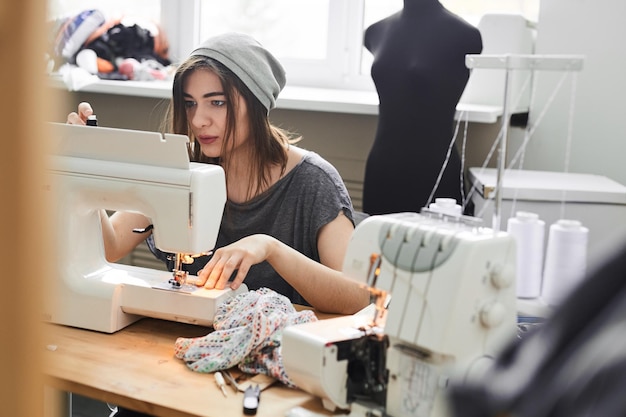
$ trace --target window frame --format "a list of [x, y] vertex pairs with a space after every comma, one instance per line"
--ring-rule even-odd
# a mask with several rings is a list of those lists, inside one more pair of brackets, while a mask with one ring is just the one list
[[[327, 57], [321, 60], [278, 57], [288, 73], [287, 86], [375, 92], [375, 87], [369, 71], [361, 65], [364, 54], [370, 54], [363, 46], [365, 6], [366, 0], [328, 0]], [[174, 63], [181, 62], [201, 40], [200, 33], [201, 18], [201, 0], [161, 0], [161, 24], [167, 35], [170, 42], [170, 55]]]
[[[362, 28], [364, 0], [329, 0], [329, 20], [327, 38], [327, 56], [324, 60], [279, 58], [289, 75], [287, 83], [292, 86], [373, 91], [374, 87], [369, 74], [360, 74], [362, 48], [353, 47], [362, 43]], [[170, 41], [170, 52], [173, 62], [180, 62], [191, 52], [194, 46], [200, 43], [200, 0], [161, 0], [161, 24]], [[180, 22], [192, 22], [181, 26]]]

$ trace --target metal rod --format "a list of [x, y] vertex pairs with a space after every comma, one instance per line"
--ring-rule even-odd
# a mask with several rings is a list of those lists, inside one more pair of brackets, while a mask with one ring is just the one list
[[471, 69], [477, 68], [500, 69], [535, 70], [558, 71], [581, 71], [585, 57], [582, 55], [534, 55], [512, 54], [495, 55], [469, 54], [466, 57], [466, 66]]
[[510, 83], [510, 74], [511, 70], [507, 69], [505, 72], [505, 79], [503, 103], [502, 126], [502, 135], [499, 148], [498, 158], [496, 190], [492, 227], [494, 231], [498, 231], [502, 230], [501, 220], [502, 214], [502, 188], [503, 178], [506, 166], [506, 157], [508, 137], [508, 130], [510, 115], [509, 95]]
[[585, 57], [581, 55], [541, 55], [507, 54], [499, 55], [467, 54], [465, 62], [469, 69], [483, 68], [494, 69], [505, 69], [504, 99], [502, 117], [502, 135], [499, 150], [497, 165], [497, 181], [494, 200], [495, 201], [492, 225], [494, 231], [501, 231], [502, 188], [503, 178], [506, 166], [506, 158], [509, 121], [511, 113], [509, 99], [510, 82], [512, 70], [526, 70], [581, 71]]

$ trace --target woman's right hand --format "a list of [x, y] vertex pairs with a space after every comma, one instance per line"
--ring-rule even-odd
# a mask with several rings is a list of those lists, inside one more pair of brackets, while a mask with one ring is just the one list
[[78, 106], [77, 112], [72, 112], [68, 115], [66, 124], [86, 125], [87, 118], [94, 113], [91, 105], [87, 102], [81, 102]]

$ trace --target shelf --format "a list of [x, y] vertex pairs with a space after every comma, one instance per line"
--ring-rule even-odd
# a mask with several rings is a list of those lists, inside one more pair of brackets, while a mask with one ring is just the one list
[[[373, 115], [378, 115], [378, 97], [376, 92], [353, 90], [329, 89], [294, 86], [286, 86], [281, 93], [276, 104], [278, 109]], [[54, 88], [77, 92], [95, 93], [167, 99], [171, 96], [171, 83], [163, 81], [121, 81], [105, 80], [93, 78], [84, 82], [79, 88], [69, 89], [60, 76], [50, 76], [50, 85]], [[457, 118], [465, 111], [468, 116], [463, 116], [463, 120], [479, 123], [495, 123], [502, 114], [502, 107], [459, 103], [456, 114]]]

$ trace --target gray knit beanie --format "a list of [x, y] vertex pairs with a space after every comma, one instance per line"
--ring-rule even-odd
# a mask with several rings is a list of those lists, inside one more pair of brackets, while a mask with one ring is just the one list
[[190, 56], [204, 56], [215, 59], [237, 75], [269, 112], [275, 106], [278, 95], [286, 83], [285, 71], [277, 59], [258, 42], [253, 38], [245, 34], [237, 33], [225, 33], [208, 39], [192, 52]]

